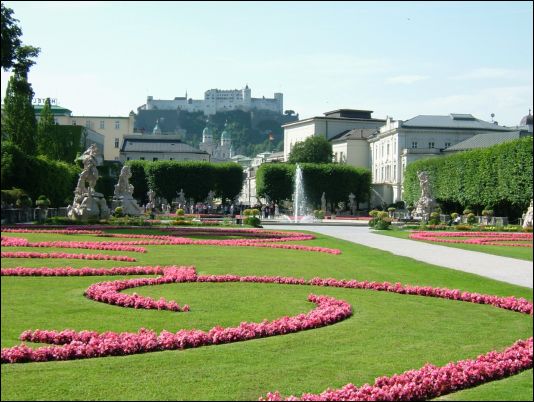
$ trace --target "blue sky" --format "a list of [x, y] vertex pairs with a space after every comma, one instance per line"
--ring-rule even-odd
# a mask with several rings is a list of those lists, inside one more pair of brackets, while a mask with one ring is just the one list
[[[272, 97], [274, 92], [284, 93], [284, 109], [293, 109], [305, 118], [340, 108], [357, 108], [375, 111], [373, 117], [406, 119], [422, 114], [470, 113], [489, 121], [491, 112], [501, 124], [516, 125], [533, 105], [533, 2], [32, 2], [6, 1], [23, 31], [23, 43], [41, 47], [41, 53], [29, 75], [36, 97], [52, 97], [78, 115], [125, 115], [146, 102], [146, 95], [152, 95], [156, 99], [169, 99], [186, 94], [195, 99], [202, 99], [207, 88], [239, 89], [249, 84], [253, 97]], [[8, 73], [2, 72], [2, 99], [5, 94]]]

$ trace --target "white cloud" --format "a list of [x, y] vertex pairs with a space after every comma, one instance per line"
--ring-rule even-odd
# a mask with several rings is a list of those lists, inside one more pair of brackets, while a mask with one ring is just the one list
[[386, 83], [393, 84], [404, 84], [409, 85], [414, 83], [417, 82], [425, 80], [429, 78], [428, 76], [416, 75], [401, 75], [392, 77], [386, 79]]

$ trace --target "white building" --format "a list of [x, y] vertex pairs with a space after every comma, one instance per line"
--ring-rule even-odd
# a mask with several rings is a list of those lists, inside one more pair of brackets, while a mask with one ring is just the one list
[[489, 134], [499, 132], [507, 132], [513, 129], [477, 119], [470, 114], [451, 114], [447, 116], [421, 115], [405, 121], [399, 120], [395, 121], [388, 116], [385, 126], [380, 127], [378, 132], [370, 136], [368, 140], [370, 148], [370, 167], [372, 174], [373, 189], [378, 193], [383, 202], [390, 203], [403, 200], [403, 175], [408, 164], [420, 159], [441, 156], [443, 150], [479, 134]]
[[[372, 111], [365, 110], [343, 109], [333, 111], [324, 113], [324, 116], [318, 116], [293, 122], [282, 126], [284, 129], [284, 160], [287, 161], [290, 153], [294, 145], [298, 142], [303, 142], [306, 138], [314, 136], [322, 136], [328, 140], [331, 140], [338, 135], [342, 133], [346, 133], [350, 130], [357, 129], [377, 129], [385, 123], [385, 119], [375, 119], [371, 117]], [[369, 157], [366, 155], [361, 155], [362, 160]]]
[[270, 110], [282, 114], [283, 112], [283, 93], [274, 93], [274, 98], [251, 98], [251, 89], [247, 86], [242, 89], [227, 90], [213, 89], [205, 91], [204, 99], [200, 100], [196, 100], [187, 97], [187, 92], [185, 97], [176, 97], [171, 100], [165, 100], [155, 99], [148, 95], [146, 104], [138, 108], [140, 110], [182, 110], [190, 112], [196, 112], [201, 111], [206, 115], [212, 115], [218, 112], [237, 110], [249, 111], [255, 109]]

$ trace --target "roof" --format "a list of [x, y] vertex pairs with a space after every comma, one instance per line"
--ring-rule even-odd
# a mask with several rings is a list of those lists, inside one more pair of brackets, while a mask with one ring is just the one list
[[480, 120], [469, 114], [451, 114], [447, 116], [431, 115], [419, 115], [411, 119], [402, 122], [401, 127], [406, 128], [412, 127], [417, 128], [431, 128], [454, 129], [472, 129], [498, 131], [510, 131], [510, 128], [505, 127], [492, 123]]
[[347, 130], [343, 131], [330, 139], [329, 141], [334, 142], [338, 142], [350, 140], [358, 140], [370, 138], [369, 137], [378, 130], [375, 128], [370, 128], [368, 129], [357, 129]]
[[338, 109], [333, 111], [325, 112], [324, 115], [330, 117], [358, 118], [371, 119], [371, 114], [374, 112], [369, 110], [349, 109]]
[[468, 139], [444, 149], [444, 152], [448, 152], [468, 150], [480, 148], [484, 148], [499, 144], [517, 139], [523, 136], [520, 131], [511, 131], [507, 132], [494, 132], [478, 134]]
[[352, 122], [361, 121], [370, 122], [385, 123], [386, 121], [385, 119], [365, 118], [351, 118], [345, 117], [323, 116], [316, 116], [310, 118], [299, 120], [285, 124], [281, 126], [282, 128], [297, 125], [304, 123], [310, 122], [314, 120], [340, 121], [354, 121]]
[[[207, 154], [207, 152], [197, 149], [183, 142], [176, 137], [172, 138], [174, 136], [165, 136], [148, 135], [144, 136], [125, 136], [121, 150], [121, 152], [154, 152], [177, 153]], [[163, 137], [172, 137], [170, 138], [161, 138]]]
[[[59, 106], [55, 105], [51, 105], [51, 111], [52, 115], [71, 115], [72, 111], [66, 108]], [[33, 105], [35, 112], [40, 114], [44, 106], [45, 105]]]

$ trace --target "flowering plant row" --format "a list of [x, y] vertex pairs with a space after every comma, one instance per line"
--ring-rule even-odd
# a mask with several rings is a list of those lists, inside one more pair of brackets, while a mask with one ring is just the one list
[[1, 247], [42, 247], [65, 248], [93, 249], [100, 250], [127, 251], [146, 253], [146, 249], [141, 247], [134, 247], [121, 242], [76, 242], [62, 241], [40, 242], [30, 242], [26, 239], [13, 237], [1, 237]]
[[1, 252], [0, 258], [56, 258], [73, 259], [96, 260], [113, 260], [120, 261], [135, 262], [137, 259], [130, 257], [126, 256], [122, 256], [97, 254], [76, 254], [53, 252], [49, 253], [27, 252]]
[[463, 389], [479, 385], [486, 382], [501, 379], [532, 367], [533, 347], [533, 337], [526, 340], [520, 340], [502, 352], [491, 351], [474, 359], [462, 360], [439, 367], [428, 364], [417, 370], [410, 370], [398, 375], [378, 377], [373, 385], [366, 384], [360, 387], [349, 384], [338, 390], [329, 389], [320, 394], [313, 394], [305, 393], [300, 398], [293, 396], [283, 399], [278, 392], [268, 393], [266, 397], [258, 400], [265, 401], [396, 401], [427, 400]]
[[1, 269], [0, 274], [2, 276], [104, 276], [127, 275], [142, 275], [146, 274], [163, 275], [165, 267], [161, 266], [157, 266], [153, 267], [149, 266], [133, 266], [131, 267], [94, 268], [87, 267], [79, 268], [65, 267], [53, 268], [43, 267], [37, 268], [23, 267], [7, 268]]
[[[533, 247], [532, 243], [533, 235], [530, 233], [505, 233], [483, 232], [448, 232], [434, 233], [417, 231], [410, 233], [409, 238], [416, 240], [422, 240], [438, 242], [486, 245], [509, 246], [520, 247]], [[449, 237], [465, 237], [468, 239], [452, 239]], [[510, 243], [518, 241], [530, 241], [530, 243]]]

